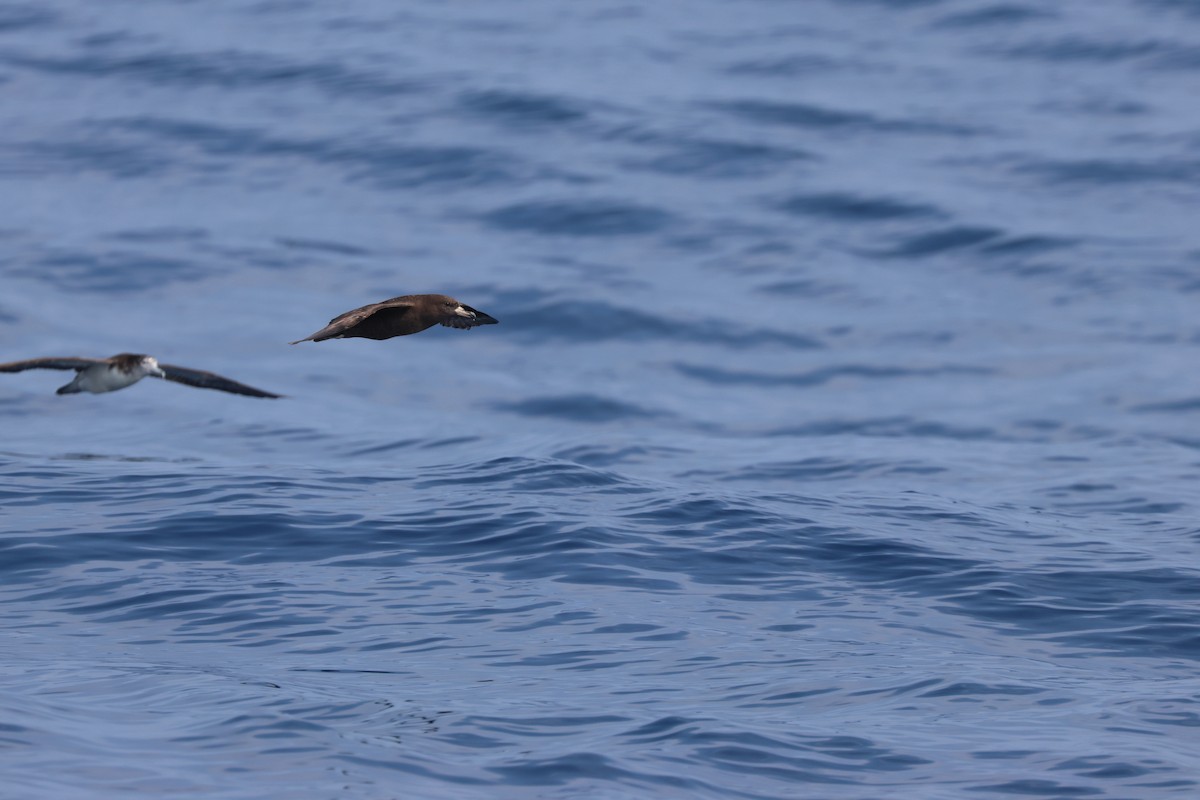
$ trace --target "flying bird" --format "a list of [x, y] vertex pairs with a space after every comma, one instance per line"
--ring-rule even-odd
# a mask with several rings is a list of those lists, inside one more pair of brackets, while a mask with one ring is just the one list
[[148, 376], [193, 386], [255, 397], [278, 398], [283, 396], [254, 388], [213, 373], [160, 363], [149, 355], [122, 353], [106, 359], [67, 357], [62, 358], [48, 357], [0, 364], [0, 372], [19, 372], [31, 369], [75, 370], [77, 374], [71, 382], [59, 388], [56, 393], [60, 395], [85, 392], [100, 393], [114, 391], [128, 387]]
[[294, 344], [307, 341], [318, 342], [335, 338], [366, 338], [380, 340], [417, 333], [439, 324], [449, 327], [465, 329], [487, 324], [497, 324], [498, 320], [485, 313], [465, 305], [450, 297], [439, 294], [419, 294], [402, 296], [354, 309], [336, 317], [324, 328], [305, 338], [289, 343]]

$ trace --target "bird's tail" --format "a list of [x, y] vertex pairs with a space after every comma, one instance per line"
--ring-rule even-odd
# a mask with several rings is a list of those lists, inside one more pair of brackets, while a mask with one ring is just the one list
[[321, 330], [309, 336], [295, 341], [289, 342], [290, 345], [294, 345], [300, 343], [309, 341], [318, 342], [324, 341], [331, 338], [340, 338], [340, 336], [321, 335], [325, 333], [325, 329]]

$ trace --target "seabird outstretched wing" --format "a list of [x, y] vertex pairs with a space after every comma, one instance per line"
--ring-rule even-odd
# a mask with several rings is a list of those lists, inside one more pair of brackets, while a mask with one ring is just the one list
[[283, 396], [271, 393], [237, 382], [214, 373], [166, 364], [159, 363], [159, 368], [164, 372], [164, 379], [200, 388], [213, 389], [227, 392], [255, 397], [272, 398], [278, 398]]
[[413, 303], [404, 298], [394, 298], [389, 300], [367, 305], [344, 313], [333, 318], [326, 327], [305, 338], [291, 342], [292, 345], [306, 341], [318, 342], [337, 337], [357, 326], [377, 313], [385, 310], [390, 318], [397, 319], [408, 313], [413, 308]]
[[81, 370], [95, 365], [108, 363], [107, 359], [94, 359], [74, 357], [46, 357], [5, 363], [0, 364], [0, 372], [18, 372], [31, 369]]

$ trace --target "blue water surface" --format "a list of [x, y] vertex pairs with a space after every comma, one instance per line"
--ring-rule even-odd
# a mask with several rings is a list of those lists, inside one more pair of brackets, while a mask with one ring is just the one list
[[[0, 360], [141, 351], [288, 395], [272, 402], [149, 380], [115, 394], [55, 396], [68, 373], [0, 374], [0, 797], [11, 798], [855, 798], [1193, 798], [1200, 795], [1200, 224], [1200, 9], [1186, 0], [772, 0], [665, 2], [393, 2], [42, 0], [0, 3], [0, 200]], [[388, 296], [444, 291], [500, 319], [498, 327], [287, 346], [341, 312]]]

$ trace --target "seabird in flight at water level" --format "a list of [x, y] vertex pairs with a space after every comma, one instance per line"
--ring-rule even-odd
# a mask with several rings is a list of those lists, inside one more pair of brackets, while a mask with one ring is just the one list
[[70, 394], [84, 392], [101, 393], [119, 390], [132, 385], [147, 376], [159, 378], [200, 388], [212, 389], [254, 397], [277, 398], [282, 396], [254, 388], [213, 373], [160, 363], [149, 355], [122, 353], [106, 359], [98, 359], [71, 357], [48, 357], [0, 364], [0, 372], [18, 372], [31, 369], [75, 370], [77, 374], [71, 382], [59, 388], [57, 394]]
[[449, 327], [465, 329], [487, 324], [497, 324], [498, 320], [485, 313], [465, 305], [443, 294], [420, 294], [402, 296], [358, 308], [335, 317], [327, 326], [313, 334], [292, 344], [308, 341], [317, 342], [335, 338], [366, 338], [380, 340], [417, 333], [439, 324]]

